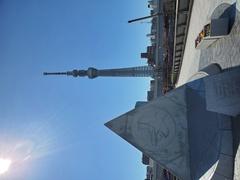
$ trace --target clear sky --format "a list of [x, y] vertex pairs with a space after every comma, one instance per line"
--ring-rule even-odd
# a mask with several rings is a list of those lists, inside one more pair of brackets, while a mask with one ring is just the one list
[[104, 123], [133, 108], [137, 100], [146, 101], [150, 78], [98, 78], [93, 80], [67, 77], [46, 77], [41, 74], [45, 71], [64, 71], [76, 68], [85, 69], [90, 66], [98, 68], [109, 68], [124, 67], [147, 64], [144, 60], [140, 60], [140, 53], [145, 51], [149, 41], [145, 35], [150, 31], [150, 24], [144, 23], [127, 24], [128, 19], [148, 15], [150, 11], [147, 7], [147, 0], [30, 0], [0, 0], [0, 127], [0, 158], [10, 158], [12, 162], [10, 169], [6, 174], [0, 175], [0, 179], [15, 180], [78, 180], [82, 179], [89, 180], [140, 180], [145, 178], [146, 171], [141, 162], [141, 153], [132, 146], [106, 128]]

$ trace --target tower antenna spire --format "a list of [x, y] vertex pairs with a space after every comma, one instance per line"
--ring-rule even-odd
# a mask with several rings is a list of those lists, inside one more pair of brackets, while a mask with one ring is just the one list
[[71, 76], [75, 77], [82, 76], [82, 77], [87, 75], [87, 72], [84, 70], [72, 70], [74, 71], [59, 72], [44, 72], [43, 75], [64, 75]]
[[68, 75], [68, 73], [66, 72], [44, 72], [43, 75]]

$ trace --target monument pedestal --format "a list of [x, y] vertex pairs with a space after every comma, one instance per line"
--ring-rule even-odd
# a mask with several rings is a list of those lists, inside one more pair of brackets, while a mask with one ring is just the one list
[[126, 113], [105, 124], [110, 129], [169, 171], [181, 179], [187, 180], [194, 179], [219, 179], [227, 178], [232, 179], [233, 175], [233, 161], [232, 134], [231, 117], [240, 113], [240, 66], [221, 73], [203, 78], [189, 83], [176, 89], [161, 97], [144, 105]]

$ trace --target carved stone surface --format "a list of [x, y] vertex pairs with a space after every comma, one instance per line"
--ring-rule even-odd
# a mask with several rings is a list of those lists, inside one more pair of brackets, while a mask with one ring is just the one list
[[240, 78], [240, 66], [227, 70], [215, 75], [205, 77], [188, 83], [153, 101], [149, 102], [145, 105], [134, 109], [113, 120], [106, 123], [106, 126], [155, 161], [181, 179], [187, 180], [191, 179], [195, 180], [200, 179], [205, 179], [209, 180], [219, 177], [223, 179], [233, 179], [233, 163], [234, 159], [233, 148], [232, 128], [230, 115], [240, 114], [240, 83], [238, 83]]
[[185, 95], [185, 86], [175, 91], [175, 93], [171, 93], [166, 96], [161, 97], [156, 101], [151, 102], [144, 106], [133, 110], [105, 124], [108, 127], [138, 149], [178, 176], [184, 179], [190, 179], [189, 156], [188, 138], [187, 123], [187, 117]]
[[[220, 64], [222, 68], [227, 68], [236, 66], [240, 65], [240, 58], [239, 60], [240, 54], [240, 4], [240, 0], [236, 0], [236, 13], [235, 22], [229, 35], [229, 36], [219, 40], [210, 47], [206, 49], [201, 51], [199, 62], [199, 69], [203, 69], [202, 68], [207, 66], [212, 63], [216, 63]], [[234, 175], [234, 180], [239, 180], [240, 178], [240, 148], [239, 148], [236, 155], [235, 159], [235, 163], [234, 168], [235, 166]], [[208, 15], [212, 14], [213, 13], [209, 11]], [[231, 4], [230, 1], [224, 1], [226, 2]], [[227, 94], [230, 90], [229, 88], [228, 92], [223, 92]], [[212, 1], [208, 1], [212, 3], [214, 0]], [[217, 4], [220, 5], [222, 4]], [[215, 178], [218, 179], [220, 178]]]
[[[228, 9], [230, 10], [233, 15], [231, 16], [235, 15], [235, 21], [233, 26], [229, 35], [217, 41], [208, 48], [203, 50], [201, 50], [201, 53], [199, 63], [199, 69], [200, 69], [212, 63], [216, 63], [220, 64], [222, 68], [227, 68], [239, 65], [240, 63], [239, 59], [240, 55], [240, 25], [240, 11], [235, 8], [239, 6], [239, 4], [233, 5]], [[210, 16], [217, 16], [211, 18], [215, 18], [223, 13], [221, 9], [226, 3], [219, 5], [219, 9], [215, 9], [215, 12], [209, 13], [207, 13], [212, 15]]]
[[[203, 68], [207, 66], [212, 63], [216, 63], [220, 64], [223, 69], [228, 68], [240, 65], [240, 26], [240, 0], [199, 0], [194, 1], [192, 13], [187, 40], [183, 62], [179, 79], [178, 85], [185, 84], [189, 78]], [[236, 2], [235, 22], [233, 26], [229, 35], [217, 41], [208, 48], [200, 51], [194, 48], [193, 43], [198, 34], [202, 28], [205, 24], [209, 23], [210, 19], [215, 18], [223, 13], [225, 9], [229, 7]], [[235, 175], [234, 180], [240, 180], [240, 147], [236, 154], [235, 160], [234, 171]], [[221, 129], [231, 129], [231, 122], [227, 120], [224, 120], [224, 125]], [[218, 180], [227, 178], [215, 173], [212, 179], [216, 179]], [[213, 166], [209, 174], [214, 171], [215, 171]], [[225, 88], [226, 92], [222, 93], [228, 93], [229, 89]], [[207, 97], [208, 103], [211, 99], [211, 95], [209, 100]], [[240, 131], [238, 127], [237, 131]], [[204, 177], [203, 179], [209, 179]]]
[[221, 113], [232, 116], [236, 116], [236, 115], [240, 114], [240, 69], [238, 66], [237, 68], [233, 68], [217, 75], [215, 75], [204, 78], [204, 82], [206, 87], [206, 95], [207, 109], [210, 111]]

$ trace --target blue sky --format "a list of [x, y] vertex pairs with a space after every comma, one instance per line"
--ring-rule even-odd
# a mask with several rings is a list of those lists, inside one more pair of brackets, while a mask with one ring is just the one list
[[145, 166], [141, 164], [141, 153], [105, 127], [104, 123], [133, 108], [137, 100], [145, 101], [150, 78], [98, 78], [93, 80], [67, 77], [42, 77], [42, 71], [64, 71], [76, 68], [85, 69], [90, 66], [98, 68], [108, 68], [125, 67], [145, 64], [146, 62], [140, 59], [140, 53], [145, 51], [149, 41], [145, 35], [150, 31], [150, 25], [142, 23], [127, 24], [128, 19], [148, 15], [147, 0], [90, 0], [71, 0], [67, 1], [59, 0], [0, 0], [0, 7], [0, 112], [0, 158], [9, 158], [13, 161], [9, 171], [0, 178], [15, 180], [50, 180], [54, 179], [65, 180], [70, 179], [77, 180], [81, 179], [92, 180], [100, 179], [129, 180], [145, 179]]

